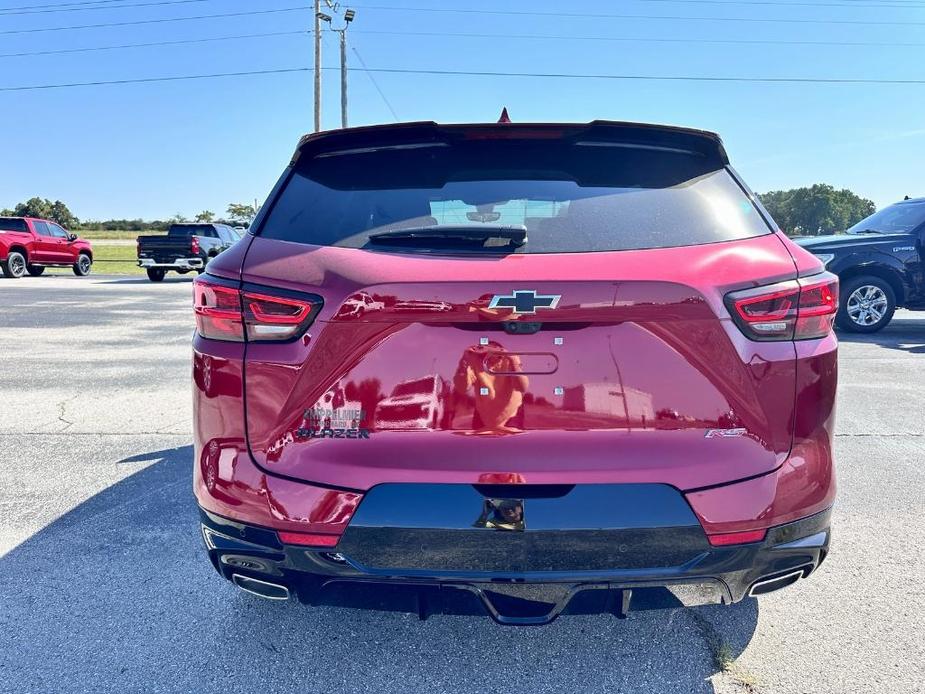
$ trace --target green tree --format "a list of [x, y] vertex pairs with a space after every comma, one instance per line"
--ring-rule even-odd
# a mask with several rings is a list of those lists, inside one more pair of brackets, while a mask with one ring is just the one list
[[167, 220], [171, 223], [183, 223], [188, 222], [188, 218], [180, 213], [177, 213]]
[[3, 210], [3, 214], [7, 216], [35, 217], [54, 221], [66, 228], [77, 228], [80, 223], [78, 218], [74, 216], [65, 204], [59, 200], [53, 201], [37, 197], [33, 197], [25, 202], [17, 204], [12, 210]]
[[215, 212], [204, 210], [195, 216], [195, 221], [203, 223], [211, 223], [215, 218]]
[[254, 205], [246, 204], [230, 203], [227, 208], [227, 214], [232, 221], [246, 225], [249, 225], [253, 220], [258, 210]]
[[874, 212], [876, 207], [872, 201], [861, 197], [847, 189], [836, 190], [833, 186], [826, 184], [816, 184], [810, 187], [797, 188], [784, 191], [773, 191], [759, 195], [761, 201], [784, 232], [791, 236], [839, 233]]

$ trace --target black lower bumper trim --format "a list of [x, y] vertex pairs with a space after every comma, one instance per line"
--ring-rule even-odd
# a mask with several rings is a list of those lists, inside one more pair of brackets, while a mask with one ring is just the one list
[[710, 604], [729, 604], [790, 585], [810, 575], [824, 560], [830, 543], [830, 511], [769, 529], [764, 542], [738, 546], [712, 547], [697, 554], [694, 559], [678, 565], [657, 556], [649, 566], [595, 566], [593, 570], [571, 571], [564, 567], [551, 571], [451, 571], [429, 568], [371, 571], [350, 561], [340, 549], [318, 550], [282, 545], [272, 530], [242, 524], [202, 511], [201, 518], [209, 557], [217, 571], [229, 581], [237, 574], [284, 587], [305, 603], [416, 613], [423, 618], [434, 613], [459, 614], [487, 614], [503, 624], [545, 624], [563, 614], [611, 613], [621, 617], [631, 611]]

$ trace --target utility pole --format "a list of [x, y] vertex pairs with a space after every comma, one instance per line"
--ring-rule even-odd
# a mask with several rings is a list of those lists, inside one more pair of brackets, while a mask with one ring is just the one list
[[321, 128], [321, 45], [322, 41], [321, 26], [322, 14], [320, 10], [320, 0], [314, 0], [314, 131], [318, 132]]
[[355, 9], [346, 8], [343, 15], [344, 23], [343, 28], [334, 28], [333, 23], [334, 17], [323, 12], [318, 12], [315, 20], [328, 22], [332, 30], [339, 34], [340, 51], [341, 89], [341, 124], [342, 128], [348, 127], [347, 106], [347, 67], [346, 32], [356, 15]]
[[341, 128], [348, 128], [347, 115], [347, 78], [346, 55], [346, 29], [339, 31], [340, 37], [340, 50], [341, 72]]

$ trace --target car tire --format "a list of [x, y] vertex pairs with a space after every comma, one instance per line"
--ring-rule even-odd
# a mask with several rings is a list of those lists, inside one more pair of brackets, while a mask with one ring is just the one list
[[36, 277], [41, 276], [44, 272], [46, 268], [44, 266], [34, 265], [27, 265], [27, 271], [30, 276]]
[[841, 286], [839, 306], [835, 321], [838, 327], [848, 332], [863, 333], [874, 333], [884, 328], [891, 320], [896, 308], [896, 295], [888, 281], [876, 276], [859, 276], [850, 279]]
[[28, 266], [24, 255], [17, 251], [11, 251], [8, 255], [5, 261], [0, 262], [0, 269], [5, 277], [12, 278], [21, 278], [26, 274]]
[[147, 273], [148, 279], [153, 282], [160, 282], [165, 278], [166, 272], [164, 269], [156, 268], [148, 268]]
[[92, 260], [89, 255], [85, 253], [79, 254], [77, 262], [74, 263], [72, 267], [74, 274], [78, 276], [85, 276], [90, 274], [92, 266]]

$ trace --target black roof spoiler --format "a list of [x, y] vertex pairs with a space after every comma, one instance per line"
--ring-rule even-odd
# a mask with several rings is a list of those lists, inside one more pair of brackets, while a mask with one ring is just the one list
[[517, 123], [441, 124], [431, 121], [423, 121], [358, 127], [318, 132], [306, 135], [301, 138], [292, 159], [293, 166], [302, 155], [313, 156], [324, 152], [357, 150], [423, 143], [451, 143], [466, 140], [504, 139], [556, 139], [589, 145], [612, 146], [628, 146], [691, 154], [704, 157], [721, 167], [730, 164], [719, 135], [710, 131], [666, 125], [598, 120], [587, 123]]

